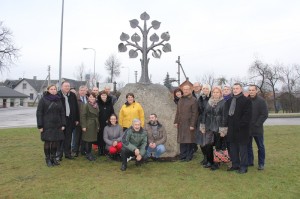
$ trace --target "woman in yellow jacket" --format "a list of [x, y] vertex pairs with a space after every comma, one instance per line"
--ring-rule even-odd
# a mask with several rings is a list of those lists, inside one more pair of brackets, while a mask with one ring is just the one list
[[122, 106], [120, 111], [119, 114], [119, 124], [123, 127], [123, 131], [124, 131], [131, 126], [133, 119], [138, 118], [141, 122], [142, 127], [144, 127], [144, 111], [141, 105], [137, 102], [135, 102], [133, 93], [127, 93], [126, 96], [127, 102]]

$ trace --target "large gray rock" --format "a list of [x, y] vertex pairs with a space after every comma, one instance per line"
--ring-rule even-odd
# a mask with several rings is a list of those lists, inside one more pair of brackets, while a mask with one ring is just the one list
[[173, 100], [173, 96], [165, 86], [158, 84], [143, 84], [138, 83], [134, 84], [128, 84], [120, 90], [121, 94], [117, 102], [114, 107], [116, 113], [119, 114], [120, 109], [122, 105], [126, 102], [126, 94], [130, 92], [135, 95], [135, 101], [140, 103], [144, 109], [145, 115], [145, 124], [148, 120], [150, 113], [155, 113], [158, 115], [158, 119], [164, 126], [167, 132], [166, 152], [162, 157], [174, 157], [179, 154], [179, 147], [177, 143], [177, 130], [173, 124], [176, 112], [176, 105]]

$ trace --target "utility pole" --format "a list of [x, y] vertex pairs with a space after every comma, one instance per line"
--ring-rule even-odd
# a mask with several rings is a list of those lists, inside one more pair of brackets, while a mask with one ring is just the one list
[[180, 60], [180, 56], [178, 56], [178, 60], [175, 62], [178, 63], [178, 70], [177, 75], [178, 73], [178, 78], [177, 83], [178, 81], [178, 86], [180, 86], [180, 64], [181, 66]]
[[48, 87], [51, 83], [50, 74], [50, 64], [48, 67]]

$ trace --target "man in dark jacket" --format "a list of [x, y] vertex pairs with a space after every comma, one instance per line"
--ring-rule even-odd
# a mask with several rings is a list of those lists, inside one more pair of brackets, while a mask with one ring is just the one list
[[[82, 140], [82, 128], [80, 123], [76, 126], [75, 131], [75, 146], [74, 155], [76, 158], [79, 154], [79, 149], [81, 153], [81, 155], [85, 155], [85, 151], [84, 146], [85, 146]], [[79, 119], [81, 114], [82, 108], [88, 101], [88, 99], [86, 95], [88, 90], [88, 88], [84, 85], [83, 85], [79, 87], [78, 95], [77, 96], [77, 100], [79, 111]]]
[[79, 123], [79, 110], [76, 95], [72, 92], [70, 92], [70, 83], [66, 81], [63, 81], [61, 85], [61, 89], [58, 93], [61, 99], [64, 108], [66, 119], [66, 127], [64, 131], [65, 138], [63, 142], [60, 143], [60, 147], [59, 147], [57, 155], [60, 161], [61, 160], [62, 160], [63, 153], [65, 154], [65, 158], [70, 159], [74, 159], [74, 158], [71, 154], [71, 146], [72, 132], [74, 129]]
[[166, 151], [165, 146], [166, 145], [164, 145], [167, 139], [167, 134], [165, 129], [163, 125], [158, 121], [157, 116], [157, 115], [153, 113], [154, 114], [150, 114], [149, 119], [150, 121], [146, 124], [146, 128], [148, 140], [147, 157], [151, 157], [151, 153], [155, 153], [152, 156], [153, 160], [157, 160], [160, 156], [162, 154]]
[[252, 102], [252, 117], [250, 127], [250, 139], [248, 145], [248, 162], [249, 166], [253, 166], [254, 164], [254, 160], [252, 144], [253, 137], [255, 141], [258, 149], [258, 170], [264, 170], [265, 160], [265, 153], [264, 140], [263, 131], [264, 133], [263, 124], [268, 116], [268, 110], [267, 105], [264, 99], [256, 94], [258, 93], [257, 85], [250, 85], [248, 89], [249, 93], [249, 96]]
[[177, 141], [180, 145], [180, 160], [189, 162], [188, 161], [192, 160], [194, 151], [193, 148], [194, 144], [196, 141], [196, 137], [195, 130], [197, 122], [198, 112], [198, 106], [197, 101], [192, 95], [192, 90], [190, 86], [186, 85], [187, 86], [183, 86], [183, 95], [178, 102], [177, 109], [174, 122], [175, 127], [177, 127], [178, 131], [177, 137]]
[[147, 134], [141, 126], [141, 121], [138, 119], [134, 119], [132, 123], [132, 126], [125, 131], [123, 136], [122, 139], [122, 145], [121, 156], [122, 160], [121, 171], [125, 171], [127, 168], [127, 158], [131, 157], [135, 157], [137, 166], [140, 166], [143, 158], [145, 159], [146, 154], [147, 138]]
[[249, 141], [250, 133], [250, 127], [251, 115], [252, 107], [251, 100], [245, 97], [243, 93], [242, 85], [236, 82], [233, 87], [233, 97], [226, 102], [226, 109], [225, 113], [228, 113], [227, 121], [228, 131], [228, 140], [230, 143], [230, 155], [232, 162], [232, 167], [227, 170], [232, 171], [237, 170], [238, 173], [243, 174], [247, 172], [248, 164], [248, 160], [247, 145]]

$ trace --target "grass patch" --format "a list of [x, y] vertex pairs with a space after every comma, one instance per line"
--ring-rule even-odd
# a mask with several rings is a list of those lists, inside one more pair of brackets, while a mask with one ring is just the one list
[[[45, 165], [43, 153], [43, 144], [40, 140], [38, 130], [33, 128], [17, 129], [0, 129], [0, 198], [126, 198], [136, 198], [140, 199], [147, 198], [211, 198], [300, 198], [300, 168], [300, 155], [296, 152], [300, 139], [300, 126], [266, 126], [265, 130], [266, 160], [266, 171], [257, 171], [256, 167], [251, 167], [246, 175], [241, 175], [226, 171], [226, 165], [222, 165], [221, 169], [213, 172], [203, 168], [198, 164], [202, 158], [201, 153], [197, 152], [194, 160], [188, 163], [174, 162], [161, 162], [155, 163], [151, 162], [135, 168], [134, 162], [129, 162], [127, 172], [120, 172], [120, 162], [113, 162], [103, 157], [99, 158], [94, 162], [89, 162], [82, 156], [73, 161], [64, 159], [59, 167], [49, 168]], [[257, 163], [257, 154], [255, 158]]]
[[268, 117], [271, 118], [300, 118], [300, 113], [269, 113]]

